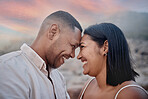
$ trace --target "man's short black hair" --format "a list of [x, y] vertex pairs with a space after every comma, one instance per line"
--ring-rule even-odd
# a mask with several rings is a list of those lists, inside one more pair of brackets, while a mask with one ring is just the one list
[[75, 28], [73, 27], [77, 27], [82, 33], [82, 28], [78, 21], [69, 13], [64, 11], [57, 11], [53, 13], [48, 16], [47, 18], [57, 18], [63, 21], [69, 26], [73, 29]]

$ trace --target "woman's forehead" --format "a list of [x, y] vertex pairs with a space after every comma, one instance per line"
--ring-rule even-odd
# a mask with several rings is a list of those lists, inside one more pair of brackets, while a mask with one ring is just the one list
[[81, 42], [89, 40], [91, 40], [91, 37], [89, 35], [85, 34], [84, 34], [81, 40]]

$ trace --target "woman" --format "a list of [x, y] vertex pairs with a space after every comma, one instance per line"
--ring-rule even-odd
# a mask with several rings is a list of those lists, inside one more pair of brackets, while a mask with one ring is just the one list
[[135, 72], [132, 67], [130, 58], [128, 45], [126, 40], [122, 32], [118, 27], [113, 24], [109, 23], [101, 23], [103, 24], [99, 24], [93, 25], [89, 27], [84, 31], [84, 35], [81, 40], [80, 45], [80, 52], [77, 58], [81, 60], [84, 63], [83, 68], [83, 72], [86, 76], [87, 73], [90, 76], [96, 77], [87, 83], [87, 84], [82, 91], [80, 97], [80, 99], [128, 99], [148, 99], [148, 93], [141, 87], [135, 82], [135, 76], [138, 76], [138, 73]]

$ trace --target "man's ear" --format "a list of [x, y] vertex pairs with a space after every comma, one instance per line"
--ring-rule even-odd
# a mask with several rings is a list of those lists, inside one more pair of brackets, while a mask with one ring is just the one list
[[103, 55], [107, 55], [108, 51], [108, 43], [107, 39], [104, 43], [103, 48], [104, 50]]
[[57, 24], [53, 24], [49, 27], [48, 34], [48, 38], [51, 40], [57, 35], [59, 34], [59, 26]]

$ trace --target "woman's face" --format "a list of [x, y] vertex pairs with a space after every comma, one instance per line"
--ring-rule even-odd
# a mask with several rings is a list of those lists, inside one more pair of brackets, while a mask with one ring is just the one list
[[106, 63], [105, 65], [106, 62], [104, 54], [104, 50], [102, 46], [101, 49], [98, 44], [94, 41], [93, 41], [89, 35], [85, 34], [82, 38], [80, 44], [80, 51], [78, 56], [76, 57], [79, 59], [83, 62], [83, 70], [84, 68], [83, 73], [86, 74], [87, 74], [91, 76], [97, 76], [102, 70], [103, 69], [106, 67]]

